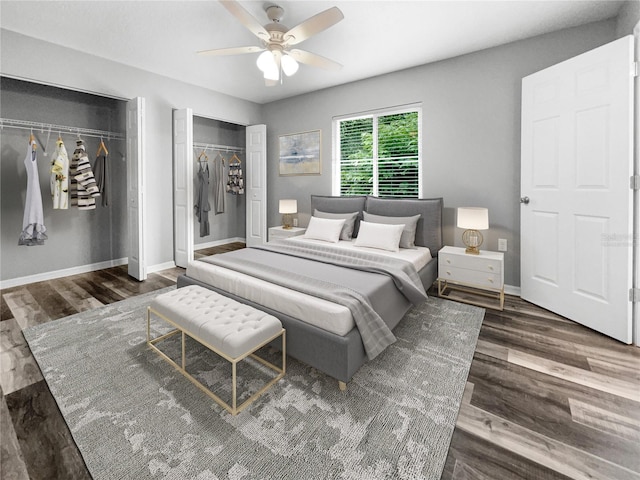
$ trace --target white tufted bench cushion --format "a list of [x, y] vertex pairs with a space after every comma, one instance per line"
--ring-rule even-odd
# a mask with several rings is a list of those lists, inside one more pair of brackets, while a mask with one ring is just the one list
[[[286, 371], [286, 332], [277, 318], [251, 307], [199, 286], [187, 286], [157, 296], [147, 308], [147, 345], [178, 370], [231, 414], [236, 415], [261, 395], [284, 376]], [[186, 336], [193, 338], [231, 363], [232, 375], [231, 404], [225, 401], [187, 371], [185, 350]], [[241, 404], [237, 406], [237, 364], [250, 356], [278, 374]], [[282, 367], [277, 366], [255, 354], [261, 347], [275, 341], [279, 337], [281, 341]], [[181, 334], [181, 365], [160, 350], [157, 344], [176, 334]], [[175, 327], [175, 329], [151, 339], [151, 321], [152, 313]]]
[[283, 330], [281, 322], [275, 317], [200, 286], [192, 285], [165, 293], [156, 297], [151, 304], [151, 308], [172, 321], [187, 333], [199, 339], [220, 352], [234, 359], [253, 351], [260, 345]]

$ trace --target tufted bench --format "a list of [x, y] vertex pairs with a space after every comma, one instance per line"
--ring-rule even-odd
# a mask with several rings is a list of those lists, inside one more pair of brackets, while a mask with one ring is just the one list
[[[233, 415], [237, 414], [284, 376], [286, 368], [286, 334], [280, 322], [276, 317], [199, 286], [192, 285], [159, 295], [153, 300], [147, 310], [147, 344], [219, 404]], [[185, 334], [191, 337], [231, 363], [232, 367], [232, 405], [228, 404], [187, 372], [185, 362]], [[249, 355], [279, 374], [237, 408], [236, 402], [237, 398], [236, 383], [236, 364]], [[179, 365], [160, 350], [155, 344], [177, 333], [182, 333], [182, 366]], [[254, 352], [281, 336], [282, 348], [282, 369], [257, 356]], [[172, 325], [175, 329], [151, 340], [150, 323], [152, 313]]]

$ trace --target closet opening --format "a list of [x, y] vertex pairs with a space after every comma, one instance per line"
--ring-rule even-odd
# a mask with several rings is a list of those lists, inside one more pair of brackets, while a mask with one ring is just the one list
[[[2, 288], [97, 269], [126, 264], [128, 255], [126, 139], [126, 101], [0, 76], [1, 157], [0, 176], [1, 269], [0, 274]], [[52, 193], [52, 162], [59, 138], [65, 147], [70, 162], [79, 145], [83, 146], [94, 177], [99, 177], [101, 195], [93, 198], [96, 204], [81, 210], [70, 197], [68, 208], [54, 204]], [[23, 225], [28, 178], [24, 163], [31, 134], [35, 142], [38, 185], [42, 203], [42, 214], [47, 237], [42, 244], [32, 246], [18, 245]], [[105, 148], [99, 149], [101, 142]]]
[[207, 249], [223, 244], [244, 241], [246, 229], [246, 192], [245, 188], [246, 174], [246, 126], [192, 114], [191, 109], [174, 110], [174, 257], [177, 266], [186, 267], [189, 261], [208, 254]]

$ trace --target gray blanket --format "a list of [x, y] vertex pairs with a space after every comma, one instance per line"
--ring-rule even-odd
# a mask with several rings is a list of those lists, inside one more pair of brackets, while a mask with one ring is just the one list
[[[384, 321], [372, 307], [367, 297], [355, 289], [340, 284], [340, 278], [329, 280], [314, 277], [313, 268], [307, 260], [334, 265], [351, 269], [389, 276], [403, 295], [413, 304], [418, 304], [427, 298], [415, 268], [411, 263], [387, 257], [356, 252], [348, 252], [328, 246], [312, 244], [306, 245], [292, 245], [293, 242], [284, 242], [245, 249], [220, 255], [203, 258], [202, 261], [240, 272], [269, 282], [345, 306], [350, 310], [362, 338], [365, 350], [369, 359], [373, 359], [389, 345], [395, 341], [395, 337]], [[294, 269], [284, 269], [279, 267], [284, 263], [282, 255], [297, 257], [306, 259], [304, 268]]]

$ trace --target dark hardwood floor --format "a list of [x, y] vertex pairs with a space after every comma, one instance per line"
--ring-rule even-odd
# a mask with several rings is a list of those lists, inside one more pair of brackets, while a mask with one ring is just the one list
[[[624, 345], [517, 298], [508, 296], [503, 311], [487, 310], [474, 357], [442, 480], [563, 479], [640, 479], [640, 348]], [[0, 410], [0, 479], [88, 479], [89, 474], [21, 332], [24, 328], [172, 285], [183, 269], [175, 268], [152, 274], [143, 283], [130, 279], [124, 266], [1, 290], [0, 353], [0, 384], [2, 391]], [[198, 252], [197, 257], [241, 248], [244, 244], [231, 244]]]

